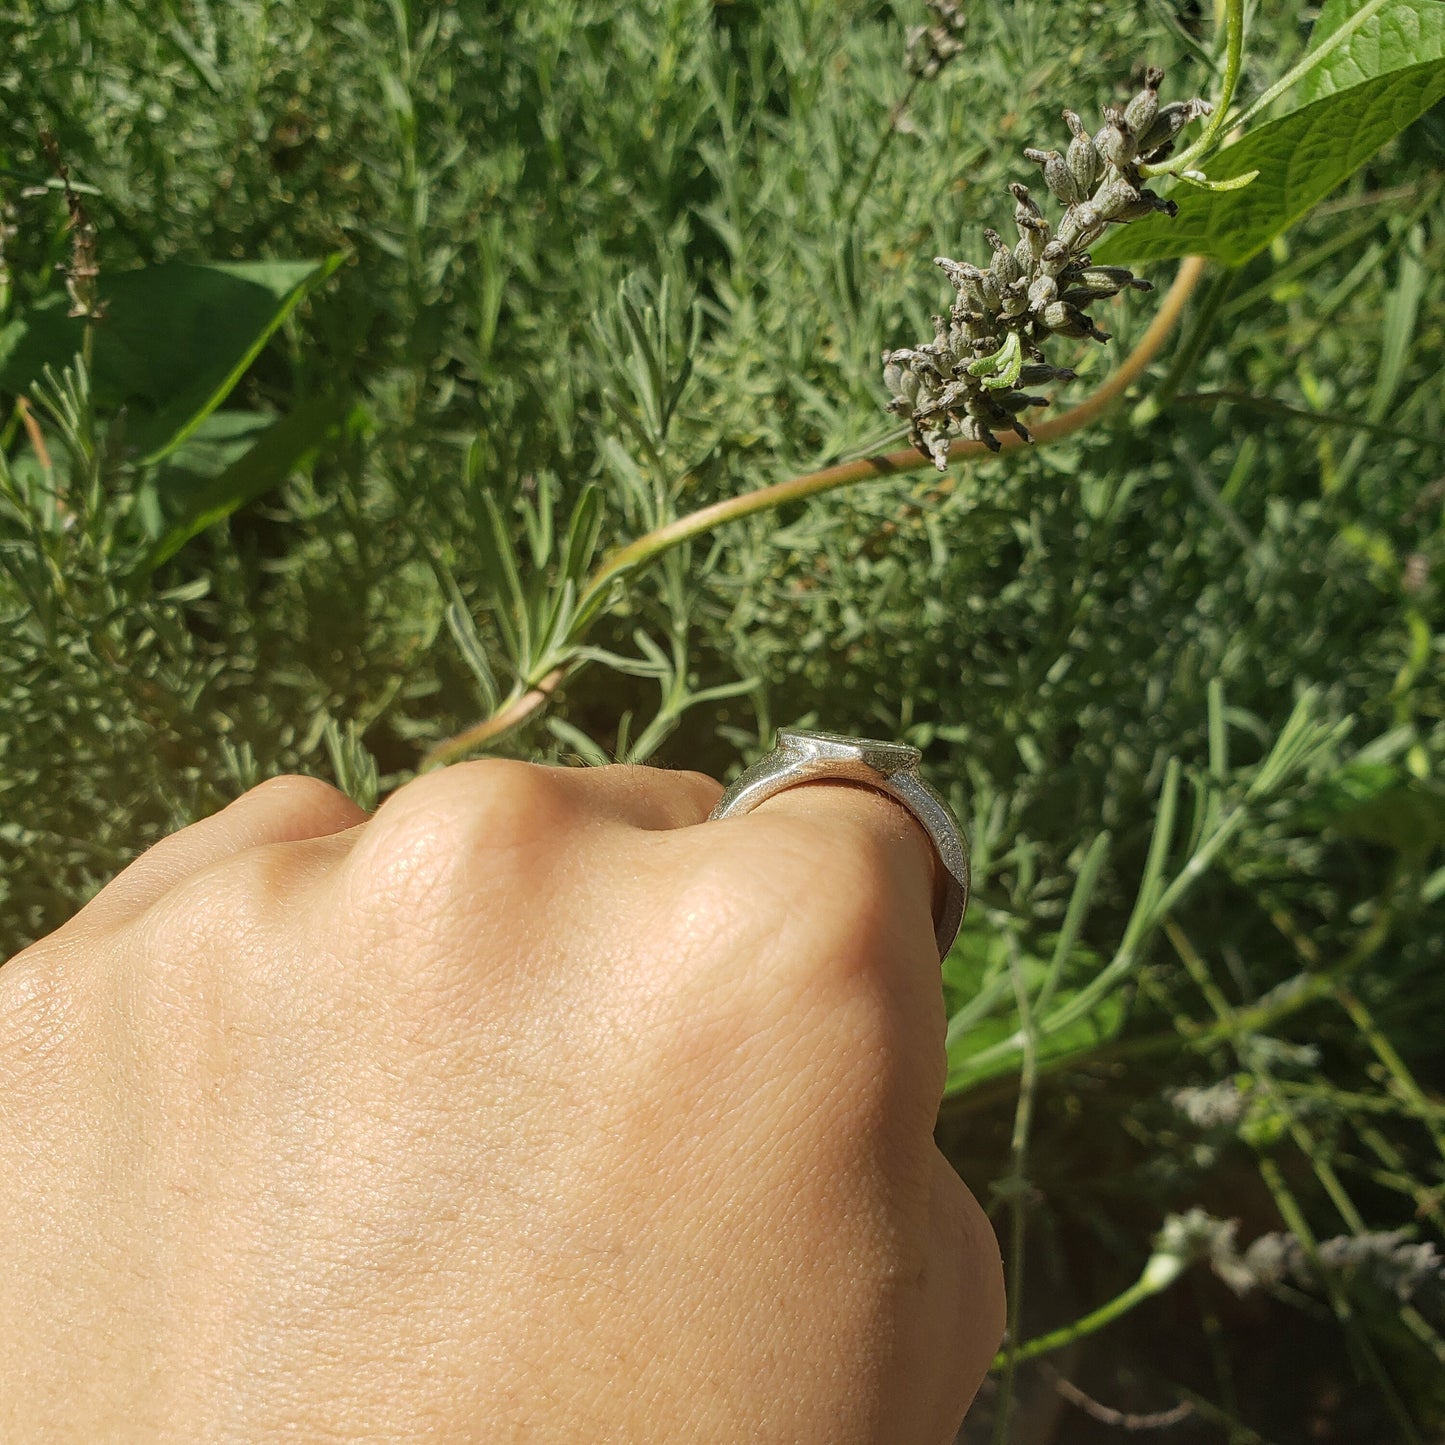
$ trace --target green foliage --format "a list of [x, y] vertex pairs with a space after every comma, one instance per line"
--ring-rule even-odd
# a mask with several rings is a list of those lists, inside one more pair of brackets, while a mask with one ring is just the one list
[[82, 350], [85, 328], [95, 324], [95, 347], [90, 365], [95, 402], [104, 412], [127, 411], [126, 442], [149, 465], [166, 458], [187, 440], [226, 397], [295, 307], [336, 270], [343, 258], [338, 254], [321, 263], [170, 263], [104, 276], [99, 289], [104, 325], [67, 315], [67, 297], [51, 292], [7, 324], [0, 336], [0, 390], [23, 394], [48, 368], [61, 368]]
[[1272, 239], [1303, 216], [1398, 133], [1445, 97], [1445, 58], [1390, 71], [1334, 93], [1254, 131], [1221, 153], [1210, 169], [1210, 179], [1217, 183], [1257, 172], [1258, 178], [1241, 189], [1179, 197], [1180, 214], [1166, 225], [1154, 218], [1099, 249], [1102, 259], [1144, 261], [1199, 253], [1232, 266], [1242, 264], [1267, 246]]
[[[921, 4], [578, 0], [572, 4], [22, 3], [0, 61], [0, 336], [65, 310], [66, 204], [38, 136], [53, 130], [96, 230], [105, 317], [81, 332], [20, 407], [0, 381], [0, 954], [70, 914], [139, 849], [268, 774], [302, 768], [371, 801], [417, 768], [426, 749], [493, 715], [561, 668], [567, 682], [544, 709], [486, 746], [513, 756], [598, 762], [617, 756], [719, 773], [767, 747], [778, 724], [907, 739], [966, 820], [974, 845], [975, 905], [946, 972], [951, 1090], [939, 1134], [1015, 1243], [1055, 1233], [1067, 1244], [1070, 1317], [1110, 1321], [1092, 1386], [1108, 1404], [1147, 1410], [1182, 1399], [1221, 1431], [1277, 1444], [1336, 1427], [1336, 1438], [1413, 1438], [1437, 1428], [1442, 1331], [1341, 1281], [1317, 1248], [1312, 1314], [1278, 1303], [1259, 1316], [1193, 1274], [1197, 1291], [1130, 1291], [1154, 1257], [1158, 1229], [1196, 1207], [1240, 1217], [1240, 1242], [1288, 1231], [1292, 1271], [1312, 1269], [1309, 1241], [1440, 1231], [1444, 861], [1437, 822], [1445, 773], [1445, 132], [1438, 107], [1417, 119], [1441, 66], [1409, 48], [1436, 34], [1437, 0], [1388, 0], [1307, 76], [1298, 99], [1361, 108], [1361, 92], [1413, 86], [1348, 165], [1341, 147], [1276, 155], [1247, 189], [1210, 194], [1175, 185], [1171, 238], [1195, 207], [1274, 206], [1250, 238], [1214, 230], [1241, 264], [1208, 282], [1134, 406], [1050, 446], [960, 468], [945, 478], [881, 478], [748, 517], [645, 557], [614, 554], [652, 529], [811, 469], [876, 452], [901, 441], [876, 382], [877, 356], [929, 331], [929, 256], [980, 253], [980, 227], [999, 220], [992, 199], [1030, 170], [1018, 150], [1137, 91], [1145, 64], [1168, 69], [1177, 94], [1216, 94], [1222, 59], [1186, 11], [1170, 3], [1020, 0], [970, 9], [968, 45], [934, 79], [910, 86], [905, 42]], [[1337, 4], [1255, 8], [1239, 100], [1247, 107], [1347, 21]], [[125, 336], [124, 288], [206, 271], [208, 286], [266, 269], [257, 302]], [[1183, 1090], [1237, 1089], [1248, 1107], [1233, 1121], [1198, 1121], [1170, 1100]], [[1099, 303], [1125, 355], [1148, 321], [1152, 298]], [[1306, 1395], [1316, 1356], [1349, 1382], [1354, 1419]], [[1084, 396], [1109, 365], [1081, 342], [1073, 391]], [[1233, 174], [1246, 138], [1204, 167]], [[188, 294], [152, 293], [150, 323]]]
[[1252, 129], [1211, 163], [1208, 179], [1216, 185], [1255, 175], [1256, 179], [1238, 189], [1178, 195], [1179, 215], [1167, 222], [1157, 216], [1116, 235], [1097, 249], [1101, 259], [1143, 261], [1198, 254], [1235, 266], [1247, 261], [1303, 216], [1386, 143], [1445, 97], [1445, 6], [1438, 0], [1396, 0], [1371, 7], [1374, 12], [1328, 47], [1329, 38], [1341, 31], [1352, 10], [1343, 3], [1326, 5], [1312, 36], [1318, 60], [1303, 73], [1299, 88], [1300, 106], [1271, 122]]
[[[1377, 76], [1432, 60], [1445, 59], [1445, 6], [1438, 0], [1395, 0], [1369, 17], [1321, 65], [1310, 70], [1301, 81], [1298, 102], [1304, 105]], [[1311, 34], [1316, 49], [1325, 38], [1336, 33], [1359, 7], [1355, 0], [1326, 0]]]

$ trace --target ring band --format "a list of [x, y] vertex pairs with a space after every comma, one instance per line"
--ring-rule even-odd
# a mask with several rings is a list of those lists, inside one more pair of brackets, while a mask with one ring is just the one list
[[856, 739], [837, 734], [780, 729], [773, 751], [742, 773], [726, 790], [709, 816], [711, 820], [747, 813], [781, 791], [810, 782], [834, 780], [862, 784], [893, 798], [910, 812], [933, 843], [943, 887], [934, 907], [934, 927], [940, 959], [946, 956], [960, 929], [968, 899], [970, 875], [967, 849], [952, 809], [917, 773], [922, 754], [913, 746], [870, 739]]

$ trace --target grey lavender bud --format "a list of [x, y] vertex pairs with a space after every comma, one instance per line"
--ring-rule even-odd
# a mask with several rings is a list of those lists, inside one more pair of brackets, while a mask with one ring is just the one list
[[1101, 219], [1108, 220], [1117, 218], [1140, 200], [1140, 191], [1122, 174], [1114, 174], [1107, 179], [1094, 195], [1092, 203]]
[[1136, 137], [1146, 135], [1159, 111], [1159, 88], [1164, 78], [1164, 71], [1157, 67], [1150, 67], [1146, 72], [1143, 89], [1131, 99], [1124, 112], [1125, 119]]
[[1041, 313], [1058, 298], [1059, 292], [1058, 282], [1054, 278], [1041, 274], [1030, 286], [1028, 292], [1029, 309], [1036, 314]]
[[1114, 295], [1126, 287], [1145, 292], [1153, 290], [1153, 283], [1135, 275], [1125, 266], [1085, 266], [1076, 273], [1070, 273], [1068, 283], [1101, 297]]
[[1014, 218], [1021, 234], [1026, 231], [1043, 232], [1048, 231], [1048, 223], [1026, 187], [1020, 183], [1010, 183], [1010, 191], [1017, 201]]
[[1031, 147], [1024, 150], [1024, 156], [1042, 167], [1045, 183], [1056, 199], [1066, 206], [1073, 204], [1082, 198], [1072, 173], [1061, 154], [1056, 150], [1041, 150]]
[[1021, 315], [1027, 310], [1029, 283], [1027, 276], [1022, 276], [1009, 286], [1001, 298], [1000, 315], [1005, 319], [1013, 318]]
[[1050, 398], [1042, 396], [1027, 394], [1019, 389], [995, 395], [994, 401], [1004, 411], [1013, 413], [1036, 407], [1044, 407], [1050, 405]]
[[1177, 215], [1178, 207], [1175, 202], [1163, 198], [1150, 189], [1144, 189], [1138, 192], [1134, 200], [1116, 210], [1110, 219], [1122, 223], [1126, 223], [1141, 219], [1155, 211], [1159, 211], [1172, 218]]
[[[1001, 445], [996, 437], [977, 417], [968, 416], [961, 422], [960, 431], [966, 440], [981, 442], [992, 452], [998, 453], [1001, 449]], [[940, 466], [940, 470], [946, 469]]]
[[1103, 342], [1110, 340], [1110, 335], [1100, 330], [1089, 316], [1073, 304], [1058, 299], [1043, 309], [1039, 319], [1046, 329], [1056, 334], [1074, 338], [1088, 337]]
[[1083, 203], [1068, 210], [1061, 221], [1057, 239], [1071, 251], [1088, 246], [1103, 232], [1105, 221], [1099, 210], [1092, 203]]
[[1004, 242], [996, 230], [989, 228], [984, 231], [985, 238], [994, 252], [994, 258], [991, 268], [1001, 288], [1011, 286], [1022, 274], [1020, 266], [1012, 251]]
[[954, 286], [960, 297], [971, 303], [972, 309], [979, 310], [984, 309], [984, 301], [980, 283], [984, 273], [971, 265], [954, 261], [948, 257], [934, 257], [934, 263], [942, 269]]
[[1039, 257], [1039, 268], [1043, 274], [1053, 277], [1059, 276], [1074, 257], [1069, 245], [1056, 237], [1044, 247]]
[[1212, 114], [1213, 106], [1201, 98], [1167, 104], [1160, 109], [1146, 133], [1141, 136], [1138, 146], [1139, 157], [1147, 162], [1164, 158], [1161, 154], [1171, 148], [1176, 138], [1185, 126], [1195, 120]]
[[1103, 157], [1111, 164], [1122, 171], [1133, 164], [1137, 153], [1137, 139], [1122, 110], [1114, 106], [1104, 106], [1106, 124], [1094, 137], [1095, 146]]
[[1048, 364], [1028, 364], [1021, 368], [1018, 380], [1020, 386], [1028, 386], [1051, 382], [1069, 382], [1077, 379], [1077, 373], [1070, 368], [1053, 366]]
[[1091, 137], [1078, 114], [1065, 108], [1062, 114], [1073, 136], [1066, 157], [1066, 161], [1081, 197], [1091, 194], [1104, 164]]

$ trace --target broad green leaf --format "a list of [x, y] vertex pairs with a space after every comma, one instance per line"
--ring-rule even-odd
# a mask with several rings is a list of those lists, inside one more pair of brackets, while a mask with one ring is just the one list
[[1389, 846], [1407, 854], [1426, 851], [1445, 841], [1445, 785], [1434, 779], [1418, 780], [1391, 763], [1353, 761], [1320, 786], [1299, 814], [1303, 825]]
[[[968, 920], [943, 965], [944, 994], [949, 1018], [947, 1095], [955, 1095], [988, 1078], [1016, 1071], [1022, 1055], [1018, 1049], [997, 1050], [1020, 1030], [1009, 967], [1009, 947], [1002, 931]], [[1063, 961], [1052, 958], [1057, 937], [1039, 939], [1040, 953], [1024, 948], [1020, 957], [1025, 985], [1036, 1000], [1044, 989], [1051, 995], [1047, 1013], [1054, 1015], [1079, 994], [1104, 966], [1094, 951], [1074, 943]], [[1125, 1020], [1126, 1005], [1122, 991], [1115, 990], [1071, 1023], [1037, 1037], [1037, 1058], [1043, 1064], [1082, 1054], [1115, 1036]], [[1059, 986], [1061, 970], [1072, 980]], [[993, 1049], [986, 1062], [980, 1056]]]
[[1144, 261], [1197, 254], [1237, 267], [1252, 257], [1312, 208], [1380, 148], [1445, 96], [1445, 61], [1433, 60], [1388, 73], [1332, 94], [1257, 129], [1216, 156], [1209, 165], [1210, 179], [1228, 179], [1256, 169], [1261, 175], [1245, 189], [1219, 193], [1180, 187], [1173, 193], [1180, 212], [1173, 220], [1158, 214], [1119, 230], [1093, 250], [1098, 261], [1111, 263]]
[[[1391, 71], [1445, 57], [1445, 0], [1395, 0], [1373, 16], [1300, 82], [1299, 103], [1307, 104]], [[1315, 48], [1360, 9], [1360, 0], [1327, 0], [1312, 31], [1311, 46]]]
[[278, 484], [322, 444], [328, 434], [346, 414], [346, 405], [331, 396], [305, 401], [280, 420], [243, 412], [216, 412], [196, 428], [188, 442], [174, 452], [149, 485], [149, 510], [158, 523], [159, 536], [146, 561], [149, 568], [157, 567], [198, 534]]
[[[149, 464], [171, 454], [219, 407], [271, 336], [302, 299], [334, 272], [344, 258], [338, 253], [318, 262], [191, 263], [177, 262], [101, 276], [100, 290], [107, 314], [95, 324], [92, 384], [97, 404], [104, 412], [127, 408], [127, 442]], [[67, 315], [67, 297], [56, 293], [17, 319], [0, 336], [0, 391], [25, 392], [46, 365], [65, 366], [81, 348], [84, 323]]]

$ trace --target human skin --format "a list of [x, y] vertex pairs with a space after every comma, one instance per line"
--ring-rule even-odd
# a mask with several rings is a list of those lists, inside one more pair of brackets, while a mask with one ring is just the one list
[[839, 783], [789, 789], [747, 816], [704, 823], [721, 787], [704, 775], [639, 768], [556, 769], [489, 760], [424, 774], [368, 816], [332, 788], [304, 777], [275, 779], [143, 854], [65, 926], [0, 967], [0, 1433], [8, 1441], [387, 1440], [597, 1442], [950, 1442], [1003, 1330], [1002, 1276], [993, 1231], [931, 1137], [944, 1079], [944, 1015], [930, 909], [932, 850], [906, 811], [881, 794]]

